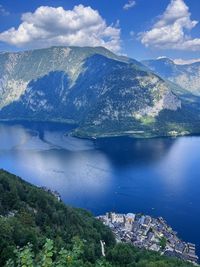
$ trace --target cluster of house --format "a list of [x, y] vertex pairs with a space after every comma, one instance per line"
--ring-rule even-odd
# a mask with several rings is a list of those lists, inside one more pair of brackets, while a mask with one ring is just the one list
[[110, 227], [114, 234], [116, 238], [117, 242], [125, 242], [130, 243], [137, 247], [159, 252], [163, 255], [177, 257], [184, 260], [194, 263], [198, 263], [198, 257], [196, 254], [196, 249], [194, 244], [184, 242], [177, 237], [177, 233], [168, 225], [162, 217], [154, 218], [150, 216], [130, 213], [126, 214], [119, 214], [110, 212], [105, 215], [96, 217], [100, 220], [106, 225]]

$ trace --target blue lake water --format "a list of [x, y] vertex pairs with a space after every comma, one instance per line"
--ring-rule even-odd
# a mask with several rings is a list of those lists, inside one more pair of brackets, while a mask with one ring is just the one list
[[137, 140], [130, 138], [113, 138], [90, 141], [71, 137], [64, 134], [73, 127], [60, 124], [50, 123], [30, 123], [0, 123], [0, 167], [20, 176], [24, 179], [38, 186], [46, 186], [59, 192], [64, 202], [75, 207], [82, 207], [91, 211], [96, 215], [102, 214], [108, 211], [114, 211], [122, 213], [133, 212], [140, 212], [155, 216], [163, 216], [172, 227], [177, 231], [179, 236], [185, 240], [196, 243], [200, 256], [200, 137], [162, 138], [143, 140]]

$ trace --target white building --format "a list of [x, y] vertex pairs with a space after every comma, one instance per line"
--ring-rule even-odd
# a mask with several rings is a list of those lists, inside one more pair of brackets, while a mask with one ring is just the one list
[[111, 219], [111, 222], [114, 223], [125, 223], [125, 216], [122, 214], [111, 213], [110, 215]]

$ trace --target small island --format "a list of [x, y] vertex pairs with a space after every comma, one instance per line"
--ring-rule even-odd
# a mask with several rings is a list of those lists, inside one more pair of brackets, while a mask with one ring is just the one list
[[156, 218], [146, 215], [130, 213], [126, 214], [118, 214], [113, 212], [109, 212], [104, 215], [98, 216], [97, 218], [110, 228], [115, 236], [117, 242], [121, 242], [130, 243], [136, 247], [154, 251], [159, 252], [163, 255], [168, 256], [175, 257], [187, 261], [197, 264], [198, 260], [198, 256], [196, 254], [196, 249], [195, 244], [187, 243], [183, 241], [177, 237], [177, 233], [170, 227], [162, 217]]

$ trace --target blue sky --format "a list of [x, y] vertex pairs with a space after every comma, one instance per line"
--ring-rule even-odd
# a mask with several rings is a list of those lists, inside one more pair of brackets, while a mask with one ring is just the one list
[[78, 45], [82, 46], [86, 45], [91, 46], [102, 45], [118, 53], [122, 53], [134, 58], [139, 59], [154, 58], [160, 56], [166, 56], [172, 58], [180, 58], [185, 59], [200, 58], [200, 16], [200, 0], [101, 0], [84, 0], [80, 1], [76, 0], [34, 0], [30, 1], [24, 0], [0, 0], [0, 50], [7, 50], [12, 51], [56, 45]]

